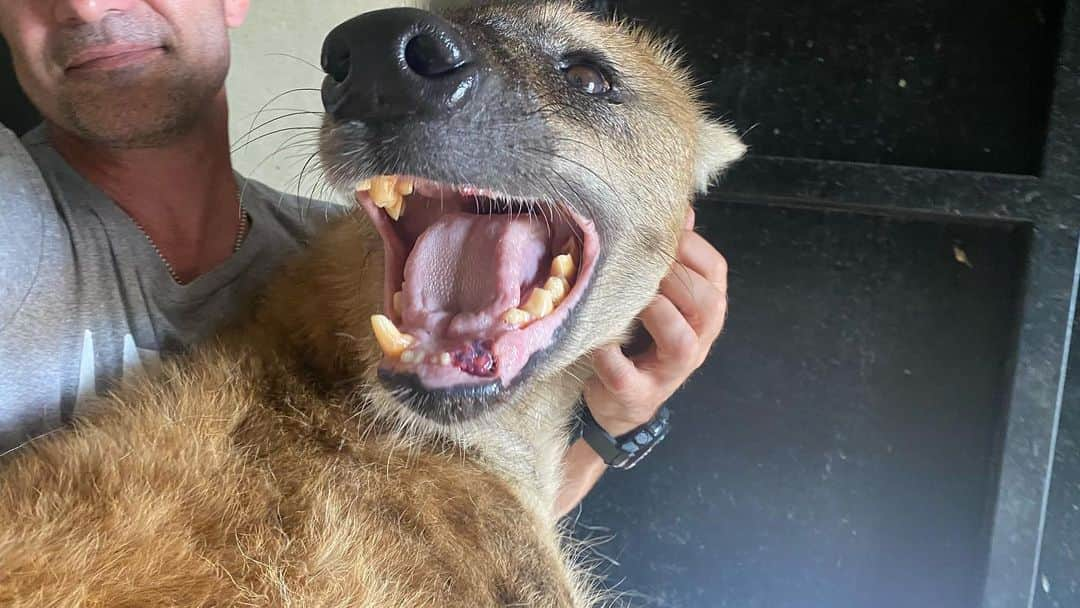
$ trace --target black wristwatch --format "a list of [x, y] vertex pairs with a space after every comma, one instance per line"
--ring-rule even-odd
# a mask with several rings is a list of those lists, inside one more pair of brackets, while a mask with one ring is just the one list
[[640, 462], [658, 444], [667, 436], [670, 425], [670, 410], [664, 405], [651, 420], [627, 433], [615, 438], [600, 426], [593, 417], [587, 406], [583, 404], [582, 411], [582, 437], [610, 467], [618, 469], [630, 469]]

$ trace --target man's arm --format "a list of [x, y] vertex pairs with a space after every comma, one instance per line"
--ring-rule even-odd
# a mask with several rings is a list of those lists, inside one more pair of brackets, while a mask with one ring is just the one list
[[[617, 344], [609, 345], [594, 355], [595, 376], [586, 387], [584, 396], [591, 413], [600, 426], [613, 436], [621, 435], [649, 421], [670, 397], [704, 361], [724, 325], [727, 308], [727, 265], [721, 254], [693, 230], [695, 216], [692, 209], [688, 215], [678, 254], [678, 261], [661, 284], [659, 296], [643, 311], [640, 319], [653, 340], [653, 345], [641, 354], [628, 359]], [[563, 516], [579, 503], [601, 477], [606, 467], [601, 458], [580, 438], [567, 451], [564, 466], [564, 483], [557, 500], [558, 513]]]

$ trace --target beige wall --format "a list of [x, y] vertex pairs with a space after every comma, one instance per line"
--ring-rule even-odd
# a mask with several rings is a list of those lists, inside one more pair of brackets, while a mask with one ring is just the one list
[[[313, 150], [315, 132], [294, 130], [266, 137], [239, 149], [245, 140], [239, 139], [251, 130], [255, 113], [276, 95], [293, 88], [318, 88], [323, 77], [318, 67], [322, 39], [335, 25], [364, 11], [393, 6], [417, 6], [418, 0], [253, 0], [247, 24], [232, 34], [233, 63], [228, 83], [231, 108], [231, 132], [234, 143], [234, 159], [238, 170], [278, 188], [296, 190], [296, 178], [305, 160]], [[286, 115], [285, 109], [320, 111], [321, 107], [319, 92], [305, 91], [290, 94], [273, 101], [259, 117], [256, 124]], [[281, 119], [256, 131], [255, 136], [280, 128], [305, 127], [319, 124], [316, 116], [295, 116]], [[287, 53], [311, 63], [314, 67], [274, 53]], [[286, 150], [280, 150], [294, 134], [297, 145]], [[309, 191], [312, 182], [308, 176], [302, 190]]]

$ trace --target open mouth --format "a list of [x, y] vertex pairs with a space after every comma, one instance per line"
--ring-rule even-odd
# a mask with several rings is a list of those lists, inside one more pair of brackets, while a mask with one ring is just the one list
[[385, 253], [384, 314], [372, 317], [373, 330], [384, 355], [378, 371], [382, 382], [451, 409], [435, 416], [452, 420], [470, 417], [470, 401], [493, 399], [525, 375], [534, 356], [553, 346], [588, 286], [598, 258], [598, 238], [593, 224], [564, 204], [511, 197], [473, 186], [445, 184], [414, 177], [380, 175], [357, 184], [355, 195], [383, 238]]

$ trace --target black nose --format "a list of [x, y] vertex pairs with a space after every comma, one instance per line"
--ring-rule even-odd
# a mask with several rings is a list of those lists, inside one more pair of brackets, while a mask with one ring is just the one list
[[397, 8], [366, 13], [343, 23], [330, 32], [323, 45], [322, 66], [327, 75], [321, 88], [324, 108], [338, 121], [358, 120], [362, 121], [383, 120], [413, 116], [434, 116], [454, 111], [466, 102], [478, 85], [481, 77], [473, 48], [450, 23], [429, 12], [410, 8]]

